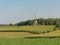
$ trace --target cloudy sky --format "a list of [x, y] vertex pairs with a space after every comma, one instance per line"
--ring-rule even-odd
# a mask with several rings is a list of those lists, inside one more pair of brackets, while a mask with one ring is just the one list
[[60, 0], [0, 0], [0, 24], [4, 24], [13, 23], [19, 22], [24, 20], [33, 19], [36, 14], [36, 18], [60, 18]]

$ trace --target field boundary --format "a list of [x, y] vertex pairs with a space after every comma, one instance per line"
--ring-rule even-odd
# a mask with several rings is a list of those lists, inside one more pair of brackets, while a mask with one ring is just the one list
[[60, 38], [60, 36], [38, 36], [36, 37], [25, 37], [26, 39], [30, 39], [41, 38]]

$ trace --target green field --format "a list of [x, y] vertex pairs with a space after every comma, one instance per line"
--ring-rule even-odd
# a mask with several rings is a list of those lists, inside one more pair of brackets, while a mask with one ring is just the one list
[[[56, 26], [52, 26], [46, 25], [48, 26], [42, 25], [38, 26], [18, 26], [20, 27], [16, 26], [0, 26], [0, 37], [1, 37], [5, 38], [3, 37], [10, 38], [22, 38], [34, 36], [45, 36], [47, 34], [45, 33], [52, 32], [54, 31], [54, 27]], [[6, 33], [6, 31], [7, 31], [7, 32]]]
[[[43, 25], [42, 26], [40, 25], [40, 26], [19, 26], [19, 27], [18, 26], [0, 26], [0, 45], [60, 45], [60, 38], [57, 37], [57, 38], [39, 38], [39, 37], [47, 37], [48, 36], [49, 37], [49, 36], [52, 36], [53, 37], [53, 36], [60, 36], [60, 30], [55, 29], [55, 26], [53, 26], [51, 25], [50, 27], [48, 24], [47, 26]], [[30, 38], [26, 38], [26, 37], [32, 37], [31, 39]], [[33, 37], [37, 37], [37, 38], [33, 38]], [[36, 33], [36, 32], [38, 32]], [[7, 31], [7, 32], [6, 31]], [[19, 31], [19, 32], [18, 32]], [[32, 32], [32, 33], [31, 32]], [[34, 33], [35, 32], [35, 33]], [[38, 34], [37, 33], [38, 33]]]
[[48, 38], [44, 39], [46, 38], [36, 39], [6, 39], [0, 38], [0, 45], [60, 45], [60, 38], [52, 38], [50, 39]]
[[54, 30], [55, 26], [51, 26], [47, 25], [48, 26], [42, 25], [44, 26], [40, 25], [42, 26], [0, 26], [0, 31], [14, 31], [12, 32], [17, 31], [24, 32], [37, 33], [44, 33], [48, 31], [50, 32]]

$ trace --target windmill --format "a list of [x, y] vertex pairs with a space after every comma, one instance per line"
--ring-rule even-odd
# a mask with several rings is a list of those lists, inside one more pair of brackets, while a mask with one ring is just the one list
[[37, 19], [35, 14], [34, 16], [34, 20], [35, 19], [33, 24], [36, 25], [38, 25]]

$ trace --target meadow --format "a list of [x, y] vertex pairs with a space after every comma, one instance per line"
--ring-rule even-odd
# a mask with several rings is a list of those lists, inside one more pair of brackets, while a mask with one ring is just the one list
[[55, 26], [51, 26], [47, 25], [48, 26], [43, 25], [42, 27], [42, 25], [40, 26], [36, 25], [38, 26], [0, 26], [0, 32], [5, 32], [3, 31], [8, 32], [24, 32], [37, 33], [41, 33], [50, 32], [55, 30]]
[[[37, 26], [37, 25], [36, 26], [0, 26], [0, 45], [60, 45], [60, 38], [59, 37], [53, 38], [53, 36], [60, 36], [60, 30], [55, 29], [55, 26], [52, 25], [51, 26], [47, 25], [47, 26], [43, 25], [41, 26], [41, 25], [40, 26]], [[49, 37], [50, 35], [52, 38], [47, 38], [47, 36]], [[27, 38], [27, 37], [31, 37], [31, 38]], [[44, 37], [44, 38], [40, 38], [40, 37]], [[33, 38], [34, 36], [35, 38]], [[38, 32], [36, 33], [36, 32]], [[38, 33], [38, 34], [37, 34]], [[37, 38], [36, 38], [37, 37]]]
[[49, 38], [51, 39], [47, 38], [43, 38], [37, 39], [39, 38], [35, 39], [12, 39], [0, 38], [0, 45], [60, 45], [60, 38]]
[[45, 36], [45, 33], [53, 32], [54, 31], [54, 27], [56, 26], [52, 26], [46, 25], [48, 26], [42, 25], [44, 26], [0, 26], [0, 37], [13, 38], [21, 38], [34, 36]]

